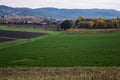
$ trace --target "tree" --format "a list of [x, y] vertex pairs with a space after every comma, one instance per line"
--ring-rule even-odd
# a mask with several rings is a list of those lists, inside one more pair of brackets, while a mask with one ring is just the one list
[[113, 28], [113, 23], [110, 19], [108, 22], [107, 20], [107, 28]]
[[87, 26], [87, 21], [82, 21], [78, 23], [78, 28], [86, 28]]
[[100, 18], [99, 16], [98, 21], [104, 21], [104, 20], [101, 16]]
[[75, 23], [75, 26], [79, 26], [79, 23], [85, 19], [81, 16], [79, 16]]
[[61, 25], [61, 29], [64, 29], [65, 32], [66, 29], [70, 29], [72, 26], [73, 25], [70, 20], [66, 20], [62, 22]]
[[98, 18], [96, 25], [96, 28], [107, 28], [107, 22], [102, 18]]
[[77, 20], [80, 21], [82, 21], [84, 18], [81, 16], [79, 16]]
[[89, 28], [93, 28], [93, 27], [95, 23], [92, 21], [88, 21], [87, 24], [88, 29]]
[[103, 21], [97, 21], [96, 26], [96, 28], [107, 28], [107, 22]]
[[74, 22], [75, 24], [74, 20], [69, 20], [72, 26], [71, 27], [71, 28], [75, 28]]
[[113, 24], [113, 27], [116, 28], [120, 27], [119, 20], [115, 19], [116, 20], [112, 20]]

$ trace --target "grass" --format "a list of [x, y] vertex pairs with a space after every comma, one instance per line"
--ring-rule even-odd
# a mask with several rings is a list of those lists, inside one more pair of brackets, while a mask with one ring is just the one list
[[3, 68], [1, 69], [0, 67], [0, 80], [120, 80], [120, 68], [114, 67], [110, 68], [112, 67], [105, 68], [107, 67], [83, 67], [85, 68], [81, 67], [70, 67], [64, 68], [58, 67], [60, 68], [52, 67], [53, 68], [49, 67], [45, 67], [47, 68], [41, 67], [42, 68], [36, 67], [32, 68]]
[[[33, 39], [32, 40], [32, 41], [43, 38], [49, 36], [51, 36], [52, 33], [52, 36], [59, 34], [60, 32], [48, 30], [43, 29], [39, 28], [33, 28], [35, 29], [31, 28], [19, 28], [15, 26], [13, 26], [9, 27], [4, 25], [0, 25], [0, 30], [6, 30], [15, 31], [19, 31], [32, 32], [38, 32], [47, 33], [49, 34], [41, 37], [37, 37]], [[16, 45], [23, 44], [29, 42], [29, 40], [27, 39], [21, 39], [14, 41], [9, 43], [9, 42], [5, 44], [0, 44], [0, 48], [2, 48]], [[5, 36], [5, 38], [6, 38], [6, 37]]]
[[26, 39], [24, 40], [19, 40], [5, 44], [0, 44], [0, 80], [120, 80], [120, 48], [120, 32], [106, 33], [86, 34], [70, 34], [46, 30], [41, 29], [23, 28], [10, 27], [4, 26], [0, 26], [0, 29], [3, 30], [25, 31], [32, 32], [46, 32], [50, 34], [45, 36], [35, 38], [31, 40]]
[[[39, 28], [35, 28], [23, 27], [24, 28], [21, 27], [19, 28], [15, 26], [11, 26], [9, 27], [4, 25], [0, 25], [0, 30], [9, 30], [16, 31], [20, 31], [33, 32], [40, 32], [51, 33], [55, 33], [56, 31], [47, 30]], [[57, 33], [58, 33], [58, 32], [57, 31]]]
[[[120, 66], [120, 32], [109, 33], [105, 33], [87, 34], [69, 34], [51, 31], [47, 31], [51, 33], [49, 36], [44, 36], [46, 37], [34, 39], [30, 41], [28, 40], [19, 41], [14, 43], [10, 43], [5, 45], [0, 45], [0, 67], [15, 67], [19, 66], [24, 67], [34, 67], [38, 66], [43, 67], [48, 67], [52, 66], [57, 67], [63, 67], [82, 66], [106, 66], [104, 67], [111, 66]], [[9, 28], [9, 30], [17, 30], [36, 31], [41, 31], [45, 32], [44, 30], [34, 29], [30, 29], [24, 28], [26, 29], [16, 28]]]

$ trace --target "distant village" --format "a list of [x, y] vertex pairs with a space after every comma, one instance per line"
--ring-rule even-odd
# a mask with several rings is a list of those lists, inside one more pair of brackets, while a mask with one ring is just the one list
[[81, 16], [77, 16], [79, 17], [75, 20], [74, 19], [58, 20], [50, 17], [34, 16], [1, 16], [0, 19], [0, 24], [3, 25], [8, 25], [8, 27], [15, 25], [15, 26], [20, 27], [28, 27], [39, 28], [50, 29], [54, 30], [58, 30], [58, 31], [62, 29], [64, 30], [72, 28], [101, 28], [99, 29], [104, 28], [102, 29], [111, 28], [120, 28], [120, 18], [118, 17], [110, 19], [105, 19], [101, 17], [97, 18], [85, 18]]
[[19, 27], [28, 27], [39, 28], [50, 29], [55, 30], [59, 30], [61, 22], [63, 22], [61, 20], [57, 20], [53, 18], [49, 17], [35, 16], [1, 16], [0, 19], [0, 25], [8, 25], [8, 27], [13, 26], [13, 25]]
[[34, 16], [1, 16], [0, 19], [0, 24], [20, 24], [18, 23], [23, 24], [33, 24], [31, 23], [36, 24], [46, 25], [49, 24], [55, 24], [57, 21], [58, 20], [48, 17]]

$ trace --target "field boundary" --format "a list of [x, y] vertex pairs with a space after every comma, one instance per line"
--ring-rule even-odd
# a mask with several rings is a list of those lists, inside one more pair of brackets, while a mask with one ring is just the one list
[[0, 68], [0, 79], [3, 80], [119, 80], [120, 78], [120, 67], [34, 67], [26, 68], [28, 67], [24, 68], [19, 67], [17, 68]]
[[82, 29], [70, 29], [64, 32], [67, 33], [107, 33], [116, 32], [120, 32], [120, 28], [114, 29], [86, 29], [82, 28], [84, 29], [80, 28]]

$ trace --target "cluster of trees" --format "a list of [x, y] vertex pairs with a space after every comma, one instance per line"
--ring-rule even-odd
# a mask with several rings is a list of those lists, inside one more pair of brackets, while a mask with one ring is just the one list
[[61, 23], [61, 29], [65, 29], [64, 30], [71, 28], [71, 27], [73, 28], [77, 27], [75, 28], [93, 28], [100, 29], [113, 28], [120, 28], [120, 19], [119, 18], [109, 19], [104, 19], [101, 17], [94, 19], [89, 18], [85, 19], [81, 16], [79, 16], [77, 20], [76, 20], [74, 24], [74, 21], [70, 20], [66, 20]]
[[75, 23], [75, 25], [79, 28], [104, 28], [102, 29], [109, 28], [120, 28], [120, 19], [119, 18], [113, 19], [104, 19], [100, 17], [101, 18], [95, 19], [85, 19], [81, 16], [79, 16]]
[[119, 18], [109, 19], [105, 19], [101, 17], [97, 18], [84, 18], [81, 16], [80, 15], [76, 21], [72, 20], [65, 20], [61, 22], [62, 21], [58, 22], [57, 23], [56, 19], [42, 17], [28, 16], [13, 16], [11, 17], [5, 17], [0, 19], [0, 24], [9, 24], [7, 25], [12, 24], [20, 24], [18, 25], [25, 24], [44, 25], [49, 25], [47, 26], [52, 25], [56, 25], [57, 30], [63, 29], [64, 30], [68, 29], [72, 27], [73, 28], [97, 28], [95, 29], [100, 28], [104, 29], [109, 28], [120, 28], [120, 20]]

